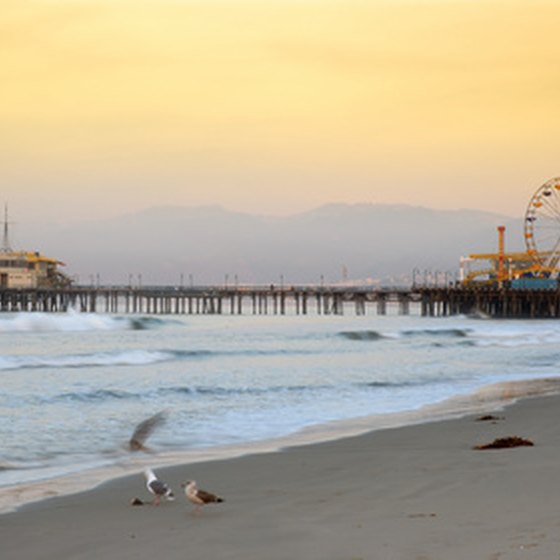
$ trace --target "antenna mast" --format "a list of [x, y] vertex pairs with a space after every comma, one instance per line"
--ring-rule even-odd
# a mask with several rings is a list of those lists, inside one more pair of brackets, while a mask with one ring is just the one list
[[6, 253], [7, 252], [11, 252], [12, 250], [10, 246], [9, 237], [9, 231], [8, 210], [8, 206], [6, 202], [4, 212], [3, 235], [2, 246], [1, 251]]

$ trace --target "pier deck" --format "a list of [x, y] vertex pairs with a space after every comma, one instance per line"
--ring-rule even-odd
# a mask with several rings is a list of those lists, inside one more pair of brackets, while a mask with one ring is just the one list
[[377, 288], [369, 287], [316, 286], [265, 287], [261, 286], [226, 287], [222, 286], [178, 287], [132, 287], [112, 286], [82, 287], [76, 286], [62, 289], [0, 289], [0, 312], [63, 312], [70, 309], [85, 312], [139, 314], [228, 315], [275, 315], [294, 314], [341, 315], [348, 313], [363, 315], [372, 311], [380, 316], [386, 314], [388, 306], [396, 307], [398, 313], [405, 315], [411, 313], [411, 305], [422, 316], [446, 316], [477, 313], [492, 317], [513, 318], [560, 318], [560, 290], [527, 290], [487, 287], [444, 287]]
[[387, 304], [397, 304], [401, 314], [407, 314], [411, 303], [420, 301], [420, 293], [415, 290], [294, 286], [282, 288], [257, 286], [231, 287], [210, 286], [192, 287], [113, 287], [75, 287], [60, 289], [0, 289], [0, 311], [25, 311], [62, 312], [70, 309], [85, 312], [168, 314], [205, 315], [218, 314], [240, 315], [244, 314], [263, 315], [282, 315], [287, 314], [306, 315], [312, 313], [320, 315], [341, 315], [350, 309], [357, 315], [364, 315], [372, 304], [378, 314], [386, 314]]

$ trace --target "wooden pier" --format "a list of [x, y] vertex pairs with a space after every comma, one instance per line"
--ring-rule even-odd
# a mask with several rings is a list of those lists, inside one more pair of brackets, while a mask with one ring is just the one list
[[0, 312], [64, 312], [71, 309], [81, 312], [140, 314], [219, 315], [280, 315], [293, 314], [342, 315], [349, 312], [364, 316], [373, 305], [377, 314], [386, 314], [388, 305], [397, 306], [399, 314], [409, 314], [411, 304], [420, 302], [420, 292], [416, 290], [305, 286], [275, 287], [250, 286], [234, 287], [207, 286], [201, 287], [106, 287], [74, 287], [59, 289], [0, 289]]
[[560, 289], [516, 289], [509, 287], [474, 287], [460, 288], [426, 288], [422, 289], [421, 303], [422, 307], [421, 314], [425, 316], [446, 316], [462, 314], [468, 315], [473, 314], [497, 318], [542, 319], [551, 319], [560, 318]]
[[390, 306], [397, 314], [406, 315], [412, 312], [425, 316], [440, 317], [462, 314], [476, 314], [500, 318], [560, 318], [560, 290], [523, 290], [493, 287], [431, 287], [389, 288], [327, 286], [308, 286], [270, 287], [254, 286], [232, 287], [209, 286], [199, 287], [128, 287], [116, 286], [76, 287], [56, 289], [0, 289], [0, 312], [64, 312], [71, 309], [82, 312], [122, 314], [211, 315], [309, 315], [343, 315], [348, 312], [360, 316], [371, 312], [384, 316]]

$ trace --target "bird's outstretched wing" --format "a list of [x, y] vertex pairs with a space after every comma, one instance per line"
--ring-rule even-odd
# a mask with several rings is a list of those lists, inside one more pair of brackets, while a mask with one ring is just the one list
[[166, 422], [167, 416], [166, 411], [161, 411], [138, 424], [135, 429], [129, 441], [129, 449], [132, 451], [138, 451], [140, 450], [145, 451], [149, 450], [144, 446], [145, 442], [154, 431], [154, 430]]

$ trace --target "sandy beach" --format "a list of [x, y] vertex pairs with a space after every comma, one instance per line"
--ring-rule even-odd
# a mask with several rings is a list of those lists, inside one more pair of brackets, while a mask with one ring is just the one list
[[[482, 421], [477, 413], [465, 417], [377, 431], [353, 437], [226, 460], [157, 469], [156, 473], [176, 490], [177, 500], [157, 506], [130, 506], [132, 497], [150, 501], [141, 473], [107, 482], [91, 491], [44, 500], [0, 516], [0, 543], [2, 560], [114, 558], [139, 560], [151, 558], [246, 559], [358, 560], [363, 559], [404, 560], [502, 560], [511, 559], [552, 560], [560, 558], [560, 427], [559, 422], [560, 396], [531, 397], [494, 411], [495, 420]], [[222, 495], [226, 501], [209, 507], [196, 516], [181, 492], [180, 483], [188, 479], [197, 479], [199, 486]], [[533, 447], [480, 451], [472, 447], [515, 434], [535, 442]]]

